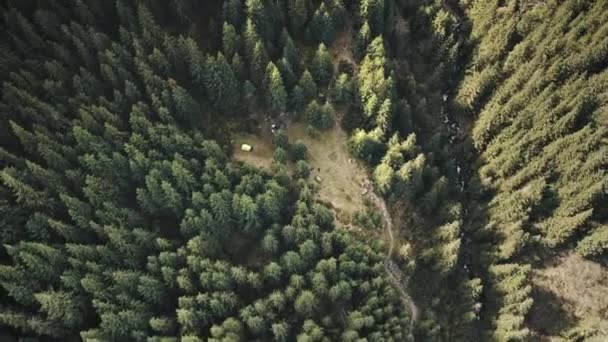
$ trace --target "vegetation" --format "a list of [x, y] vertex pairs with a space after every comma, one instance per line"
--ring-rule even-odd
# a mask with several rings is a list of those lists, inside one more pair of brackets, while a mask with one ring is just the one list
[[[497, 236], [488, 252], [496, 266], [491, 267], [493, 276], [505, 277], [509, 266], [501, 264], [516, 261], [520, 264], [506, 279], [492, 288], [500, 293], [506, 282], [521, 281], [520, 289], [528, 291], [524, 275], [529, 267], [524, 260], [526, 255], [572, 249], [586, 257], [601, 257], [607, 250], [606, 217], [607, 161], [607, 104], [602, 94], [607, 92], [608, 43], [606, 39], [607, 3], [600, 1], [575, 1], [531, 3], [519, 7], [513, 2], [500, 7], [498, 1], [473, 3], [467, 10], [472, 22], [471, 39], [477, 41], [468, 72], [458, 89], [456, 102], [462, 112], [476, 117], [471, 136], [473, 144], [479, 152], [479, 197], [488, 202], [486, 222], [477, 226], [480, 243], [488, 243], [488, 235]], [[507, 294], [496, 294], [503, 308], [494, 308], [496, 337], [503, 340], [532, 337], [522, 319], [531, 307], [528, 295], [515, 299], [512, 286]], [[602, 336], [599, 324], [596, 331], [587, 329], [587, 337]], [[572, 340], [572, 333], [565, 330], [557, 333]], [[511, 304], [513, 309], [502, 309]]]
[[[0, 336], [65, 340], [79, 337], [86, 341], [337, 341], [407, 341], [412, 333], [420, 341], [524, 341], [549, 337], [567, 340], [605, 339], [606, 310], [590, 308], [578, 323], [568, 318], [580, 310], [573, 303], [564, 304], [563, 324], [552, 325], [537, 318], [547, 305], [542, 268], [558, 255], [571, 255], [600, 279], [608, 251], [607, 170], [608, 162], [608, 2], [597, 0], [532, 1], [352, 0], [169, 0], [69, 0], [60, 2], [11, 0], [1, 3], [0, 72]], [[324, 193], [358, 194], [387, 203], [393, 220], [389, 249], [379, 241], [388, 239], [382, 226], [385, 209], [378, 210], [372, 201], [352, 215], [352, 223], [364, 229], [359, 233], [339, 229], [333, 219], [341, 213], [322, 196], [321, 168], [314, 163], [323, 148], [309, 142], [345, 129], [349, 152], [368, 168], [370, 181], [357, 177], [342, 183], [358, 188]], [[270, 148], [264, 169], [235, 161], [230, 136], [240, 130], [266, 136]], [[291, 143], [285, 129], [296, 120], [311, 137], [296, 136]], [[411, 294], [420, 312], [412, 313], [404, 290]]]
[[[206, 51], [190, 37], [171, 34], [189, 23], [188, 11], [176, 13], [177, 4], [201, 9], [193, 2], [152, 2], [136, 4], [120, 0], [115, 2], [81, 1], [63, 5], [40, 2], [11, 2], [6, 8], [2, 54], [2, 186], [0, 293], [0, 325], [13, 336], [38, 336], [63, 340], [79, 334], [83, 340], [182, 340], [186, 341], [293, 340], [403, 339], [408, 317], [382, 269], [380, 252], [335, 229], [331, 212], [319, 203], [305, 179], [309, 173], [305, 145], [295, 144], [292, 153], [297, 162], [296, 180], [287, 178], [284, 170], [290, 151], [286, 137], [277, 134], [274, 171], [269, 173], [231, 162], [221, 145], [221, 119], [235, 117], [261, 104], [275, 111], [286, 111], [288, 82], [283, 76], [290, 59], [268, 61], [277, 49], [267, 45], [279, 30], [268, 21], [269, 9], [257, 1], [223, 3], [220, 51]], [[316, 96], [315, 83], [307, 72], [301, 77], [305, 100]], [[328, 126], [331, 107], [323, 104], [320, 127]], [[285, 55], [292, 56], [293, 44], [285, 44]], [[242, 70], [242, 55], [250, 73]]]

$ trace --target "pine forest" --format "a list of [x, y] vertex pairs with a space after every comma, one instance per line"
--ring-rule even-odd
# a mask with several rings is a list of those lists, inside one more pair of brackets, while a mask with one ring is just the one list
[[518, 341], [596, 342], [608, 340], [608, 0], [0, 0], [0, 342], [84, 341], [209, 342], [286, 341], [311, 342]]

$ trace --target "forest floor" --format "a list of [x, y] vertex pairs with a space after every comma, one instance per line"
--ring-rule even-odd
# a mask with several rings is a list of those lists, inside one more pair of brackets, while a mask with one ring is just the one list
[[334, 70], [339, 71], [339, 64], [343, 61], [349, 63], [353, 68], [353, 73], [357, 74], [358, 65], [353, 55], [353, 35], [354, 37], [352, 20], [349, 16], [346, 20], [344, 27], [348, 29], [339, 31], [336, 35], [334, 40], [328, 49], [333, 58]]

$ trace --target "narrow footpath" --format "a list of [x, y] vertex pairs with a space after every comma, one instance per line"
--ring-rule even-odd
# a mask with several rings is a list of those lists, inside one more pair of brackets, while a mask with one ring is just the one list
[[411, 341], [414, 341], [414, 336], [413, 331], [419, 315], [419, 310], [407, 291], [408, 277], [404, 274], [396, 263], [392, 260], [392, 256], [395, 244], [393, 230], [392, 220], [384, 200], [373, 191], [368, 192], [370, 199], [379, 210], [382, 215], [385, 228], [387, 233], [389, 246], [384, 263], [385, 270], [393, 286], [399, 291], [401, 300], [405, 308], [409, 309], [410, 315], [410, 323], [409, 330], [407, 333]]

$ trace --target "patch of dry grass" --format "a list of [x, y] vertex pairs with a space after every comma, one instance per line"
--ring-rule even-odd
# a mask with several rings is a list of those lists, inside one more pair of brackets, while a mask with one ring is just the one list
[[[336, 219], [343, 225], [351, 225], [355, 212], [365, 210], [363, 189], [361, 185], [363, 181], [367, 181], [368, 177], [365, 167], [349, 155], [347, 146], [348, 136], [337, 124], [330, 130], [324, 131], [314, 138], [306, 134], [306, 126], [301, 123], [291, 123], [287, 130], [290, 143], [301, 141], [308, 147], [308, 161], [311, 168], [310, 180], [317, 185], [319, 192], [319, 199], [334, 210]], [[267, 169], [271, 167], [275, 148], [272, 143], [272, 137], [268, 134], [237, 133], [233, 137], [232, 146], [235, 159], [256, 167]], [[253, 150], [249, 152], [241, 151], [241, 145], [245, 143], [251, 145]], [[320, 177], [322, 181], [319, 183], [315, 181], [316, 177]], [[289, 163], [290, 169], [294, 166]]]
[[[590, 322], [608, 321], [608, 270], [599, 263], [585, 259], [574, 253], [568, 253], [557, 257], [547, 262], [542, 266], [534, 270], [532, 279], [534, 287], [535, 304], [529, 316], [530, 324], [540, 335], [544, 336], [543, 340], [554, 340], [556, 336], [574, 327], [588, 326]], [[608, 332], [600, 337], [608, 342]]]
[[[270, 138], [266, 136], [262, 136], [246, 133], [243, 133], [233, 136], [233, 149], [234, 153], [233, 155], [235, 159], [260, 168], [270, 168], [273, 161], [274, 147]], [[251, 152], [241, 151], [241, 144], [250, 144], [253, 148]]]
[[368, 177], [365, 168], [350, 156], [347, 147], [347, 134], [337, 125], [328, 131], [324, 131], [317, 137], [312, 137], [306, 134], [305, 125], [300, 123], [294, 123], [287, 130], [290, 142], [302, 141], [307, 147], [309, 154], [309, 163], [311, 167], [311, 180], [318, 176], [323, 180], [319, 185], [319, 195], [321, 200], [330, 203], [337, 213], [338, 220], [344, 224], [348, 224], [356, 212], [365, 209], [363, 199], [361, 182]]

